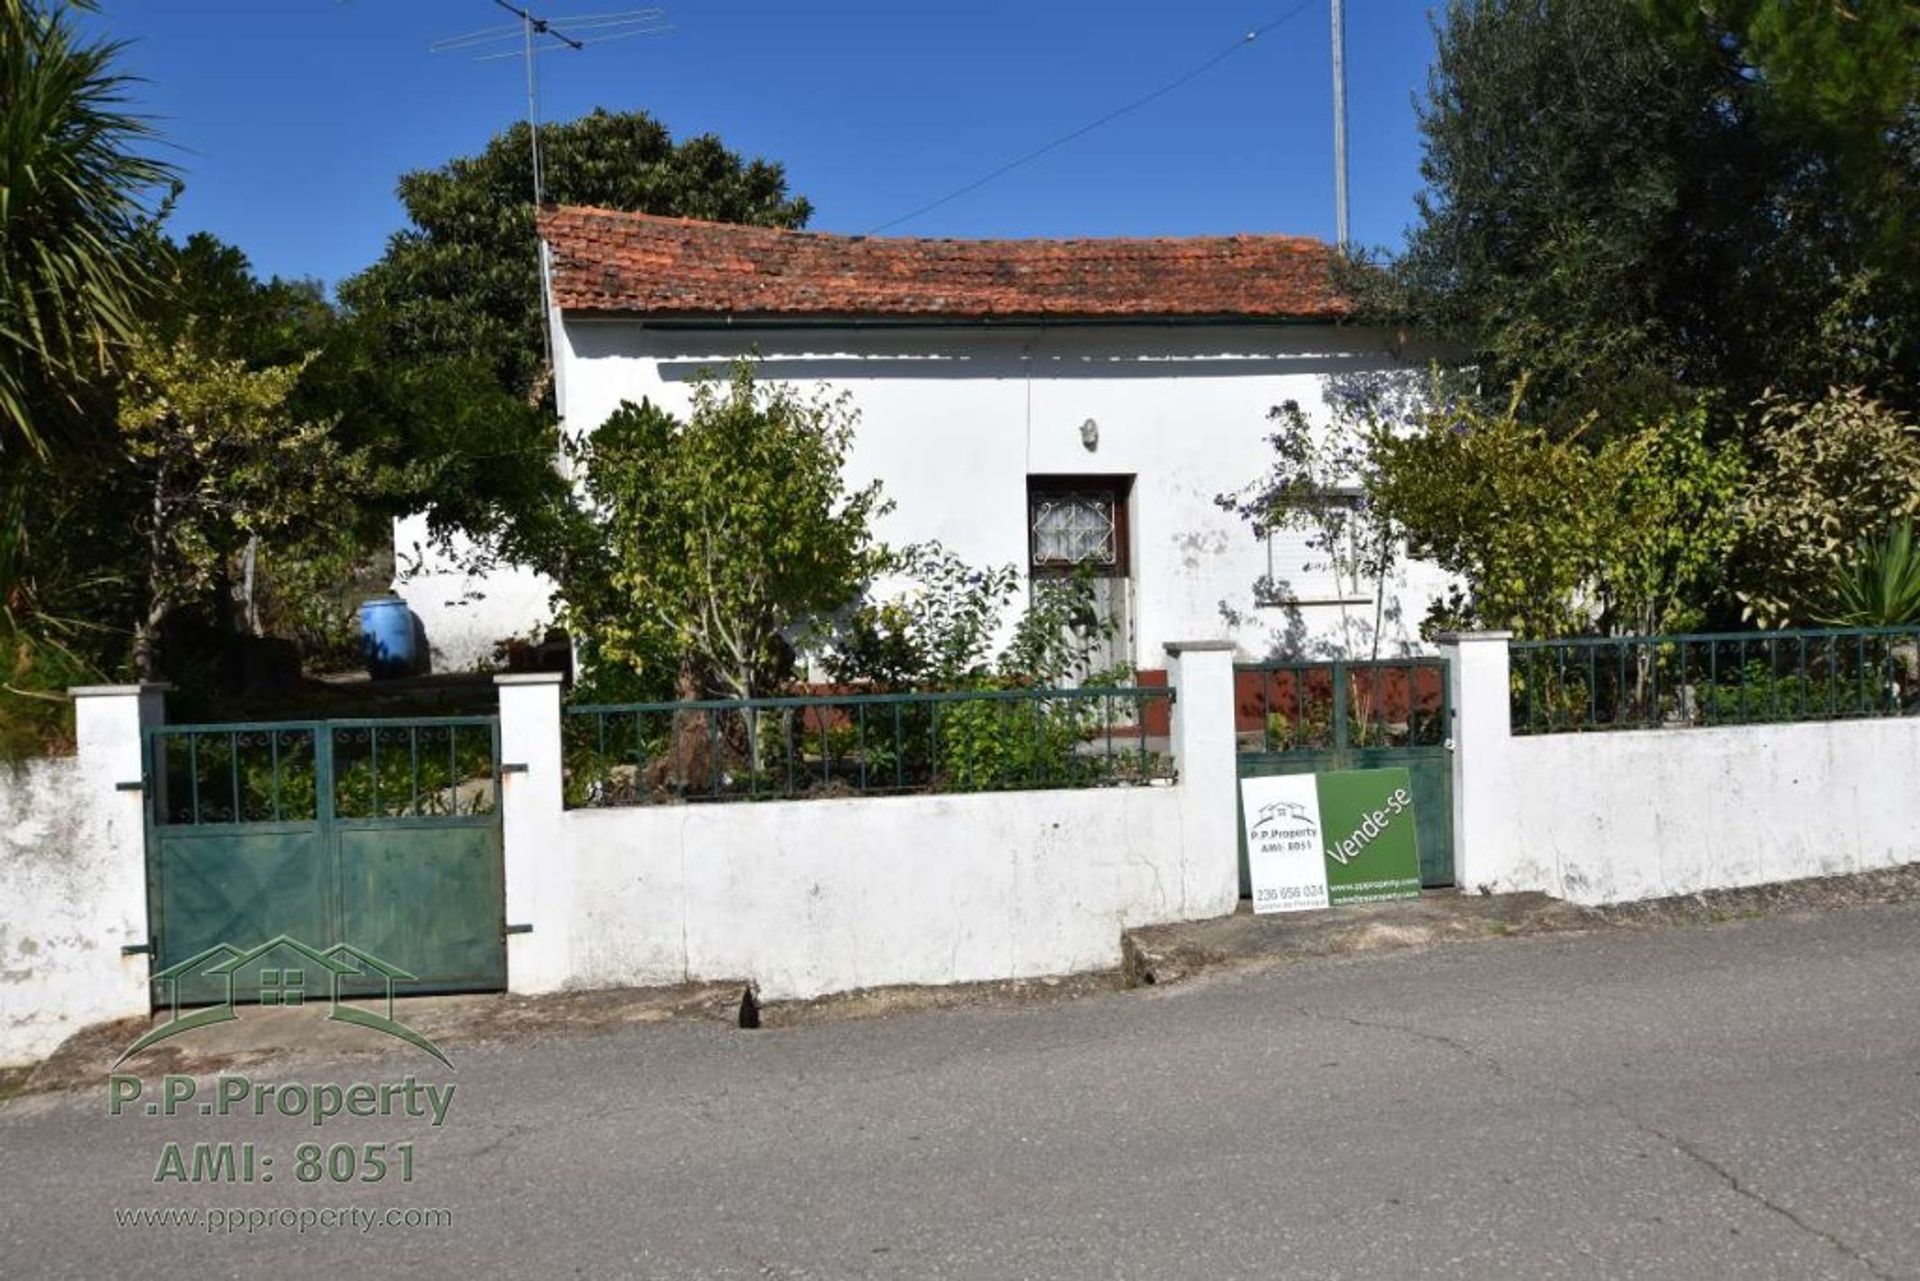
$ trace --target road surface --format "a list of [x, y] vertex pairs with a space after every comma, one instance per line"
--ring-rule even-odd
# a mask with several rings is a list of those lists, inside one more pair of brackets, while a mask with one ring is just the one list
[[[107, 1089], [0, 1106], [0, 1276], [181, 1277], [540, 1276], [783, 1277], [1864, 1277], [1920, 1274], [1920, 906], [1891, 906], [1712, 926], [1515, 940], [1231, 975], [1174, 988], [1007, 1009], [968, 1009], [750, 1032], [709, 1024], [646, 1025], [598, 1036], [455, 1048], [452, 1072], [419, 1053], [249, 1073], [255, 1084], [435, 1084], [458, 1089], [438, 1130], [422, 1117], [198, 1116], [108, 1115]], [[299, 1145], [344, 1146], [362, 1174], [361, 1144], [414, 1142], [412, 1182], [301, 1182]], [[167, 1143], [254, 1143], [256, 1181], [242, 1186], [153, 1182]], [[115, 1208], [252, 1209], [273, 1220], [247, 1230], [115, 1225]], [[452, 1226], [282, 1227], [279, 1214], [450, 1210]]]

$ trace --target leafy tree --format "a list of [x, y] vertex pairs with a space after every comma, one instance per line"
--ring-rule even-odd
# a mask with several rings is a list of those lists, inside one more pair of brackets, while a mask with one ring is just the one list
[[192, 330], [201, 348], [258, 366], [292, 363], [327, 345], [339, 320], [320, 283], [314, 280], [258, 279], [244, 251], [206, 232], [194, 232], [181, 242], [173, 242], [157, 224], [149, 230], [145, 269], [157, 286], [139, 308], [146, 336], [170, 343]]
[[1750, 404], [1771, 387], [1809, 398], [1840, 378], [1910, 405], [1920, 389], [1920, 238], [1911, 233], [1920, 173], [1913, 74], [1910, 5], [1891, 0], [1809, 5], [1789, 0], [1644, 0], [1450, 0], [1423, 114], [1425, 193], [1399, 272], [1412, 307], [1436, 327], [1466, 343], [1495, 384], [1510, 387], [1529, 375], [1529, 415], [1554, 432], [1572, 431], [1597, 411], [1596, 438], [1709, 391], [1729, 410]]
[[[482, 153], [402, 176], [399, 191], [411, 224], [393, 237], [380, 260], [339, 287], [348, 315], [345, 331], [316, 366], [310, 381], [336, 388], [330, 399], [383, 424], [389, 460], [398, 465], [390, 498], [404, 510], [424, 511], [439, 554], [460, 556], [476, 572], [501, 559], [529, 565], [564, 583], [581, 554], [567, 486], [555, 468], [559, 442], [553, 415], [532, 200], [530, 131], [520, 123], [493, 139]], [[677, 143], [645, 112], [594, 112], [577, 120], [543, 127], [540, 140], [546, 195], [552, 201], [658, 214], [789, 227], [803, 225], [811, 210], [804, 199], [789, 196], [780, 166], [739, 156], [707, 134]]]
[[1860, 539], [1885, 529], [1889, 523], [1920, 512], [1920, 427], [1908, 416], [1884, 406], [1858, 390], [1836, 390], [1811, 403], [1772, 397], [1764, 404], [1759, 421], [1756, 475], [1742, 507], [1741, 594], [1748, 615], [1766, 626], [1815, 621], [1825, 607], [1830, 586]]
[[692, 412], [684, 421], [648, 402], [625, 404], [576, 448], [590, 522], [600, 554], [579, 567], [564, 591], [569, 625], [589, 637], [602, 660], [636, 669], [672, 667], [681, 697], [762, 695], [789, 677], [796, 647], [860, 594], [884, 558], [871, 535], [871, 522], [886, 510], [877, 482], [850, 492], [841, 472], [854, 432], [855, 416], [844, 399], [805, 401], [784, 385], [756, 383], [751, 363], [740, 362], [725, 382], [703, 379], [694, 386]]
[[1593, 449], [1580, 429], [1559, 435], [1523, 419], [1519, 392], [1502, 409], [1490, 410], [1465, 397], [1436, 404], [1410, 434], [1384, 428], [1373, 435], [1370, 495], [1382, 518], [1405, 540], [1410, 554], [1432, 560], [1464, 581], [1464, 592], [1438, 608], [1430, 626], [1506, 628], [1528, 637], [1682, 630], [1700, 620], [1700, 602], [1714, 599], [1738, 529], [1737, 504], [1744, 469], [1736, 449], [1707, 443], [1705, 413], [1698, 409], [1648, 422]]
[[1777, 305], [1753, 319], [1757, 326], [1781, 326], [1783, 336], [1769, 346], [1782, 363], [1769, 383], [1799, 395], [1816, 396], [1829, 385], [1859, 383], [1911, 410], [1920, 400], [1920, 82], [1920, 5], [1911, 0], [1641, 0], [1656, 25], [1679, 48], [1702, 51], [1717, 61], [1726, 97], [1750, 113], [1773, 160], [1763, 230], [1774, 233], [1757, 248], [1764, 286], [1778, 281]]
[[134, 658], [143, 678], [158, 674], [160, 641], [173, 612], [184, 602], [209, 592], [223, 607], [230, 601], [235, 559], [252, 538], [271, 545], [330, 529], [367, 476], [364, 456], [341, 449], [330, 420], [299, 420], [287, 406], [307, 361], [253, 370], [240, 361], [209, 354], [191, 331], [172, 342], [141, 341], [132, 349], [117, 421], [124, 445], [140, 483], [143, 510], [137, 518], [145, 538], [143, 574], [146, 604], [135, 630]]
[[97, 378], [105, 358], [131, 331], [135, 301], [148, 284], [139, 269], [137, 243], [146, 214], [145, 196], [172, 176], [170, 168], [141, 152], [154, 136], [146, 123], [127, 109], [128, 78], [114, 67], [124, 47], [114, 42], [87, 42], [74, 31], [67, 4], [0, 0], [0, 102], [4, 102], [4, 127], [0, 127], [0, 441], [43, 451], [62, 420], [80, 416], [82, 393]]
[[[387, 354], [395, 360], [476, 360], [487, 366], [500, 389], [537, 404], [549, 394], [531, 190], [530, 132], [518, 123], [490, 143], [481, 154], [402, 176], [398, 190], [411, 225], [394, 236], [380, 262], [341, 284], [340, 297], [351, 309], [377, 315], [387, 337]], [[675, 143], [662, 125], [643, 112], [611, 113], [598, 109], [579, 120], [542, 127], [540, 145], [546, 198], [553, 202], [709, 220], [786, 227], [803, 226], [811, 211], [805, 199], [788, 197], [783, 168], [763, 160], [745, 160], [709, 134]]]

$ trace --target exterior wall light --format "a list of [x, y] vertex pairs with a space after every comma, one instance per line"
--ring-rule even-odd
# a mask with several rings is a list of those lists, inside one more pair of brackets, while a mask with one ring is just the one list
[[1080, 426], [1080, 437], [1085, 448], [1090, 452], [1097, 450], [1099, 439], [1099, 425], [1093, 418], [1088, 418]]

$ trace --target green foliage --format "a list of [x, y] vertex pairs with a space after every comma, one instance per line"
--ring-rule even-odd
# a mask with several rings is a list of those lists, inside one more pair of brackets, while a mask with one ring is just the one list
[[0, 444], [45, 450], [55, 433], [71, 428], [111, 351], [133, 331], [135, 303], [150, 283], [141, 270], [137, 248], [148, 195], [171, 178], [171, 168], [141, 153], [154, 136], [144, 120], [127, 109], [129, 78], [115, 69], [125, 46], [81, 39], [60, 0], [0, 0], [0, 221]]
[[[341, 284], [340, 295], [347, 307], [374, 317], [383, 328], [388, 357], [408, 363], [445, 360], [477, 362], [492, 375], [488, 382], [523, 402], [539, 404], [548, 391], [532, 194], [530, 132], [518, 123], [493, 139], [482, 153], [401, 177], [398, 193], [411, 225], [394, 235], [380, 261]], [[675, 143], [663, 125], [644, 113], [595, 111], [579, 119], [542, 126], [540, 144], [546, 198], [551, 202], [709, 220], [786, 227], [803, 226], [811, 210], [805, 199], [789, 198], [781, 166], [743, 158], [709, 134]]]
[[1909, 516], [1893, 523], [1882, 537], [1861, 539], [1852, 562], [1843, 564], [1831, 583], [1831, 604], [1818, 621], [1829, 625], [1848, 627], [1896, 627], [1920, 623], [1920, 546], [1915, 545], [1913, 520]]
[[1004, 788], [1018, 782], [1027, 786], [1062, 785], [1074, 779], [1077, 766], [1098, 764], [1093, 758], [1076, 758], [1075, 749], [1096, 726], [1098, 710], [1088, 699], [1043, 701], [968, 701], [945, 705], [941, 717], [941, 765], [946, 784], [954, 790], [971, 791]]
[[234, 560], [251, 538], [267, 545], [293, 541], [335, 527], [368, 477], [365, 458], [340, 448], [330, 420], [299, 420], [287, 405], [307, 361], [258, 369], [208, 353], [191, 330], [173, 342], [140, 341], [131, 350], [118, 418], [122, 441], [142, 489], [141, 515], [146, 541], [144, 573], [147, 606], [136, 635], [135, 657], [143, 676], [157, 675], [159, 635], [176, 606], [211, 591], [223, 603], [230, 600]]
[[[1112, 627], [1098, 610], [1091, 581], [1083, 576], [1035, 579], [1027, 606], [1008, 627], [1006, 614], [1020, 594], [1020, 574], [1014, 565], [974, 569], [936, 543], [906, 548], [889, 566], [914, 582], [905, 595], [856, 608], [834, 637], [824, 662], [834, 679], [889, 690], [994, 690], [1067, 687], [1083, 681], [1102, 685], [1130, 680], [1125, 670], [1096, 671], [1093, 663]], [[937, 733], [937, 770], [942, 785], [957, 790], [1071, 784], [1113, 764], [1108, 758], [1075, 751], [1113, 712], [1123, 722], [1134, 714], [1131, 705], [1109, 709], [1090, 699], [967, 700], [912, 708], [902, 737], [916, 744]], [[1009, 635], [997, 657], [991, 647], [1005, 627]]]
[[870, 523], [886, 509], [877, 483], [850, 491], [841, 472], [857, 420], [844, 399], [805, 401], [784, 385], [756, 383], [751, 363], [740, 362], [725, 383], [702, 378], [693, 389], [691, 413], [684, 422], [650, 403], [625, 404], [575, 449], [586, 500], [583, 515], [599, 553], [576, 568], [564, 593], [569, 629], [591, 636], [600, 660], [642, 671], [682, 671], [688, 695], [714, 693], [746, 698], [775, 688], [789, 675], [796, 647], [821, 630], [827, 618], [856, 598], [885, 559], [871, 538]]
[[1606, 444], [1597, 452], [1596, 473], [1613, 480], [1613, 488], [1600, 496], [1597, 555], [1589, 582], [1597, 625], [1602, 632], [1662, 633], [1700, 626], [1705, 609], [1725, 593], [1725, 565], [1738, 537], [1738, 500], [1746, 485], [1746, 467], [1736, 446], [1708, 442], [1708, 408], [1698, 405], [1657, 418]]
[[[309, 378], [329, 391], [322, 407], [365, 420], [369, 429], [351, 438], [378, 447], [387, 471], [382, 503], [393, 513], [424, 511], [436, 551], [446, 556], [462, 548], [468, 573], [481, 574], [500, 562], [524, 563], [565, 584], [579, 559], [591, 557], [592, 530], [578, 522], [567, 483], [553, 465], [560, 452], [551, 392], [531, 189], [530, 133], [517, 123], [477, 154], [402, 176], [398, 190], [411, 224], [392, 238], [381, 260], [339, 286], [347, 321]], [[546, 195], [552, 202], [790, 228], [804, 224], [810, 209], [803, 199], [789, 197], [780, 166], [740, 157], [708, 134], [676, 143], [659, 123], [642, 112], [593, 112], [575, 121], [543, 125], [540, 140]]]
[[[370, 749], [369, 730], [336, 730], [333, 748], [333, 810], [341, 818], [362, 818], [484, 814], [494, 810], [496, 778], [490, 732], [483, 726], [430, 726], [381, 726], [378, 758]], [[313, 821], [320, 789], [311, 731], [298, 728], [195, 735], [191, 750], [185, 736], [167, 737], [163, 760], [171, 821], [179, 823], [241, 821]]]
[[1805, 400], [1835, 381], [1857, 382], [1907, 408], [1920, 398], [1920, 105], [1913, 54], [1914, 6], [1904, 0], [1840, 4], [1739, 0], [1703, 5], [1691, 0], [1450, 0], [1421, 122], [1425, 143], [1420, 217], [1399, 270], [1415, 312], [1471, 348], [1484, 375], [1508, 388], [1530, 374], [1529, 415], [1556, 434], [1574, 430], [1594, 412], [1604, 415], [1590, 434], [1606, 434], [1713, 391], [1727, 407], [1747, 406], [1771, 387]]
[[1920, 425], [1856, 390], [1835, 390], [1813, 403], [1772, 397], [1762, 405], [1757, 441], [1758, 464], [1742, 513], [1741, 596], [1749, 615], [1767, 627], [1813, 620], [1829, 609], [1831, 588], [1862, 534], [1920, 512]]
[[[886, 568], [912, 583], [902, 594], [880, 601], [864, 601], [847, 615], [827, 642], [823, 665], [835, 680], [887, 690], [943, 690], [1021, 686], [1062, 687], [1085, 681], [1100, 683], [1129, 678], [1125, 670], [1097, 670], [1097, 656], [1113, 629], [1098, 607], [1093, 580], [1085, 574], [1035, 578], [1025, 608], [1010, 621], [1007, 614], [1021, 594], [1021, 576], [1015, 565], [973, 568], [935, 542], [906, 548], [887, 557]], [[1004, 630], [1008, 638], [997, 656], [992, 645]]]
[[885, 568], [913, 583], [904, 595], [881, 601], [864, 601], [847, 615], [824, 658], [824, 665], [835, 681], [864, 684], [880, 690], [954, 689], [983, 678], [991, 668], [991, 648], [1004, 614], [1019, 592], [1020, 576], [1014, 565], [975, 569], [936, 543], [910, 546], [891, 555]]
[[1737, 531], [1736, 506], [1744, 468], [1732, 448], [1707, 444], [1705, 414], [1697, 409], [1662, 417], [1594, 447], [1580, 430], [1559, 436], [1523, 418], [1517, 394], [1502, 410], [1490, 411], [1465, 398], [1435, 405], [1409, 434], [1385, 428], [1374, 435], [1371, 495], [1382, 517], [1404, 536], [1412, 554], [1432, 560], [1464, 581], [1465, 591], [1429, 620], [1433, 626], [1505, 628], [1525, 637], [1681, 630], [1697, 620], [1701, 603], [1718, 595], [1722, 568]]

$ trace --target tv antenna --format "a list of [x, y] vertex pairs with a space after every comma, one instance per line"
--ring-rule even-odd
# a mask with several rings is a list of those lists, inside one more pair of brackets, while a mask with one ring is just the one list
[[[672, 28], [664, 23], [665, 11], [657, 7], [559, 18], [543, 18], [508, 0], [493, 0], [495, 6], [513, 15], [517, 21], [435, 41], [428, 47], [431, 53], [466, 53], [476, 61], [491, 61], [518, 56], [524, 60], [531, 159], [533, 204], [536, 212], [546, 202], [541, 152], [537, 65], [538, 55], [562, 49], [580, 52], [589, 47], [631, 37], [663, 34]], [[538, 238], [543, 343], [548, 371], [553, 369], [553, 335], [551, 331], [551, 268], [546, 242]]]
[[536, 60], [540, 54], [563, 49], [575, 51], [621, 39], [666, 33], [672, 28], [664, 23], [665, 11], [656, 7], [609, 13], [543, 18], [508, 0], [492, 0], [497, 7], [513, 15], [517, 21], [435, 41], [429, 48], [434, 53], [467, 52], [477, 62], [517, 57], [524, 60], [532, 162], [532, 181], [535, 207], [544, 203], [544, 180], [539, 138], [540, 122]]

